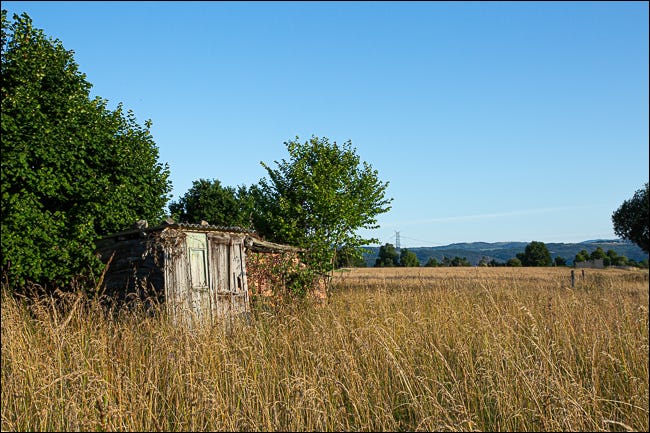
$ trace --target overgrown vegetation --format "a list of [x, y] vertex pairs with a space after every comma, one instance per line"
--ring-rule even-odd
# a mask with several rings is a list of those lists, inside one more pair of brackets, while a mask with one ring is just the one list
[[568, 270], [548, 268], [458, 268], [373, 268], [349, 270], [336, 275], [329, 302], [256, 311], [253, 321], [236, 324], [227, 330], [221, 327], [188, 329], [172, 326], [163, 314], [148, 316], [135, 309], [110, 315], [96, 301], [71, 293], [29, 303], [2, 292], [2, 382], [1, 417], [3, 430], [73, 431], [77, 430], [144, 431], [399, 431], [648, 431], [648, 271], [592, 270], [571, 290]]
[[311, 294], [320, 299], [325, 296], [327, 277], [316, 273], [313, 268], [307, 266], [300, 261], [298, 254], [293, 252], [275, 253], [262, 253], [248, 252], [246, 260], [246, 272], [253, 305], [259, 305], [257, 301], [278, 305], [295, 302]]

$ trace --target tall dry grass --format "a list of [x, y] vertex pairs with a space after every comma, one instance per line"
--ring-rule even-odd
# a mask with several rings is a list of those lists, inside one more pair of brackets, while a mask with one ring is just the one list
[[570, 287], [569, 269], [373, 269], [342, 272], [335, 277], [333, 292], [325, 306], [307, 303], [279, 310], [257, 311], [252, 322], [190, 330], [174, 326], [161, 314], [149, 316], [135, 309], [112, 315], [94, 301], [73, 294], [59, 300], [46, 298], [31, 304], [2, 293], [2, 387], [1, 412], [2, 430], [30, 430], [195, 431], [199, 430], [318, 431], [470, 430], [499, 431], [563, 430], [602, 431], [648, 430], [648, 272], [587, 270], [584, 280], [578, 274], [575, 289]]

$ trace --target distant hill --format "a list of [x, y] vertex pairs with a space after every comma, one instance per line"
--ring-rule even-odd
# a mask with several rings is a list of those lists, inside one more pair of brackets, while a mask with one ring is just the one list
[[[407, 248], [416, 254], [422, 266], [433, 256], [440, 262], [445, 257], [465, 257], [473, 265], [477, 265], [483, 256], [489, 261], [493, 259], [499, 262], [505, 262], [512, 258], [516, 257], [517, 253], [523, 253], [529, 242], [498, 242], [492, 243], [478, 242], [470, 243], [457, 243], [444, 246]], [[598, 239], [585, 241], [578, 243], [545, 243], [553, 260], [557, 255], [567, 260], [567, 264], [572, 265], [576, 254], [583, 249], [590, 253], [599, 247], [606, 251], [612, 249], [619, 255], [632, 259], [638, 262], [648, 259], [648, 255], [636, 245], [630, 242], [617, 239], [611, 240]], [[363, 255], [368, 267], [373, 267], [380, 247], [364, 247], [371, 252]]]

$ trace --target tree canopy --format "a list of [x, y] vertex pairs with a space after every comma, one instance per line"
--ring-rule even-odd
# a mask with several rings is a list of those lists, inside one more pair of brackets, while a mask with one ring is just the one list
[[615, 233], [622, 238], [633, 242], [646, 252], [650, 254], [650, 206], [649, 183], [646, 183], [644, 187], [636, 191], [632, 198], [624, 201], [618, 209], [613, 213], [612, 218]]
[[531, 266], [538, 267], [551, 266], [553, 262], [549, 251], [544, 242], [533, 241], [527, 245], [523, 254], [517, 254], [517, 257], [521, 262], [523, 266]]
[[305, 260], [321, 273], [333, 269], [337, 250], [345, 246], [353, 248], [378, 242], [378, 239], [365, 239], [357, 234], [357, 229], [372, 229], [377, 227], [377, 215], [388, 211], [392, 200], [385, 197], [388, 182], [381, 182], [377, 172], [366, 162], [361, 161], [350, 141], [340, 145], [325, 138], [313, 137], [303, 143], [296, 139], [285, 143], [290, 160], [275, 161], [276, 169], [262, 162], [269, 178], [263, 178], [252, 191], [255, 201], [254, 225], [259, 233], [271, 240], [298, 246], [307, 250]]
[[170, 203], [169, 208], [171, 216], [178, 221], [194, 223], [204, 220], [211, 224], [223, 226], [238, 226], [244, 228], [252, 228], [252, 220], [253, 204], [251, 195], [245, 186], [234, 187], [222, 186], [220, 181], [215, 179], [211, 180], [200, 179], [195, 181], [189, 191], [177, 201]]
[[388, 267], [399, 266], [400, 255], [393, 244], [387, 243], [384, 245], [380, 246], [377, 259], [376, 258], [374, 267]]
[[403, 267], [419, 267], [420, 265], [417, 255], [413, 252], [403, 247], [400, 252], [400, 265]]
[[436, 267], [440, 266], [439, 262], [438, 262], [437, 258], [433, 257], [429, 257], [429, 258], [425, 264], [424, 266], [427, 267]]
[[336, 268], [353, 267], [367, 267], [365, 260], [363, 256], [364, 248], [353, 248], [345, 246], [337, 250], [336, 257]]
[[44, 31], [34, 28], [28, 14], [13, 15], [13, 23], [7, 19], [7, 10], [2, 10], [1, 92], [2, 168], [1, 172], [2, 236], [1, 262], [3, 271], [12, 282], [19, 285], [29, 281], [45, 284], [64, 285], [77, 275], [101, 271], [101, 265], [94, 254], [94, 242], [98, 237], [127, 228], [138, 219], [159, 220], [163, 218], [167, 195], [171, 189], [168, 166], [158, 163], [158, 150], [150, 133], [150, 120], [141, 127], [131, 111], [125, 113], [120, 103], [115, 111], [107, 109], [107, 101], [100, 98], [90, 99], [90, 84], [75, 62], [72, 51], [67, 51], [59, 40], [46, 37]]

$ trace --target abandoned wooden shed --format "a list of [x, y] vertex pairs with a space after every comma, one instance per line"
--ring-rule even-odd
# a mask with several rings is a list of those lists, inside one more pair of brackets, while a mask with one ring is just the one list
[[105, 293], [114, 298], [125, 300], [129, 295], [145, 299], [152, 297], [165, 304], [173, 318], [215, 322], [250, 311], [250, 306], [246, 267], [246, 251], [275, 253], [299, 250], [294, 247], [267, 242], [256, 236], [254, 231], [233, 227], [213, 226], [204, 221], [199, 224], [175, 223], [169, 219], [160, 226], [148, 227], [147, 221], [138, 221], [132, 229], [104, 237], [96, 242], [98, 256], [107, 265], [103, 282]]

